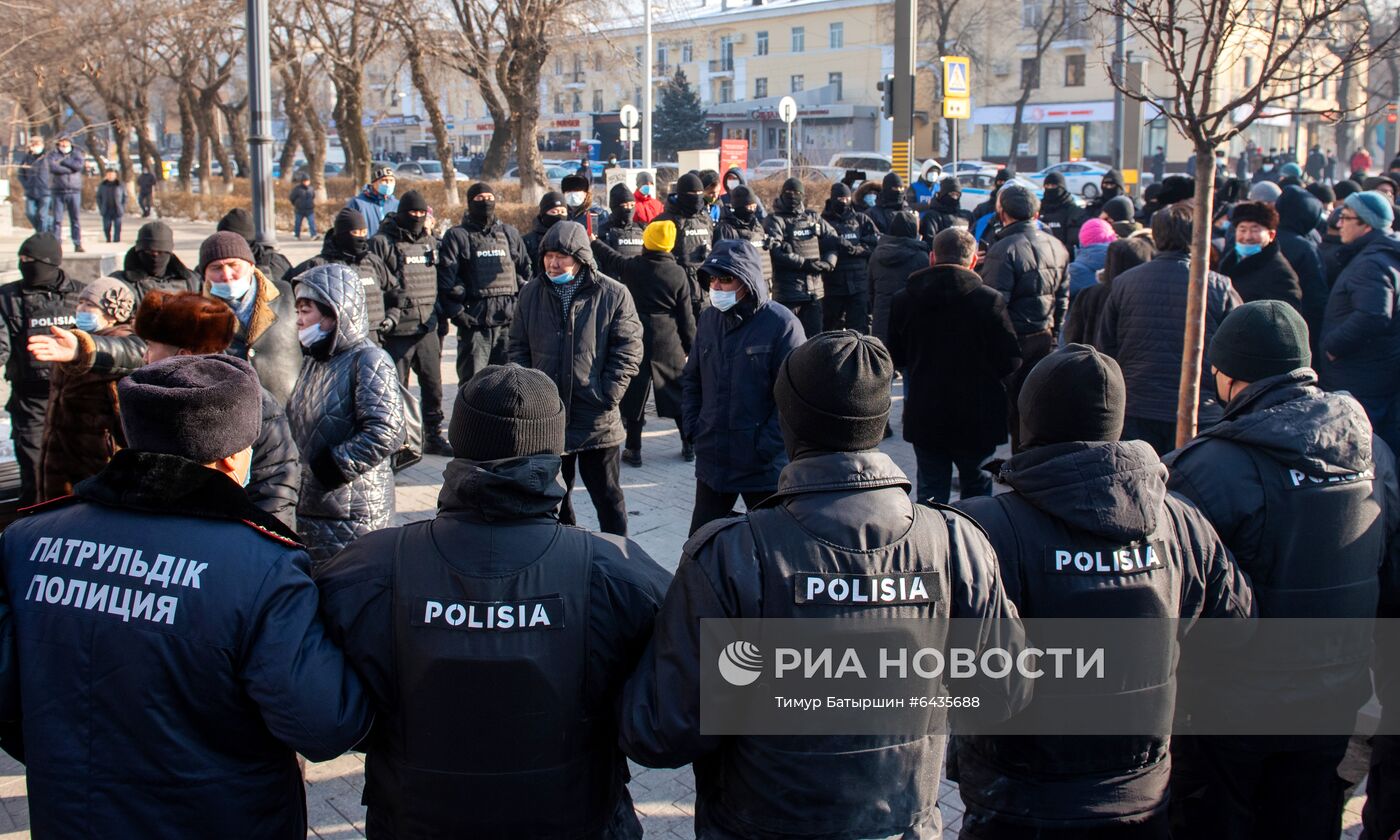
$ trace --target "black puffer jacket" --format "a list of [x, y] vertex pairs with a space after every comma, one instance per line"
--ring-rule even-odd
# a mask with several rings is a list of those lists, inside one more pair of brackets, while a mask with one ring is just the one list
[[1068, 308], [1068, 274], [1069, 254], [1058, 239], [1037, 227], [1035, 221], [1023, 221], [1008, 225], [999, 232], [995, 243], [988, 252], [981, 271], [985, 283], [1000, 292], [1006, 300], [1009, 316], [1019, 336], [1049, 331], [1059, 334]]
[[823, 251], [834, 251], [837, 259], [834, 271], [823, 276], [826, 294], [836, 296], [868, 295], [868, 261], [879, 240], [879, 231], [867, 215], [858, 212], [849, 205], [836, 206], [834, 199], [828, 199], [822, 218], [836, 236], [832, 242], [823, 244]]
[[[1175, 423], [1189, 285], [1189, 255], [1184, 252], [1165, 252], [1157, 254], [1152, 260], [1120, 274], [1114, 280], [1099, 317], [1096, 346], [1119, 362], [1127, 390], [1127, 416]], [[1240, 301], [1228, 278], [1210, 271], [1206, 276], [1205, 341], [1207, 348], [1217, 326]], [[1202, 364], [1200, 422], [1204, 425], [1217, 421], [1221, 414], [1208, 364]]]
[[618, 406], [631, 380], [638, 373], [643, 357], [642, 329], [631, 295], [622, 284], [598, 272], [585, 229], [574, 222], [561, 222], [551, 227], [541, 243], [543, 248], [573, 255], [581, 264], [566, 314], [561, 296], [548, 278], [538, 275], [522, 288], [510, 330], [508, 350], [510, 362], [542, 370], [555, 381], [568, 414], [566, 452], [617, 447], [625, 437]]
[[155, 290], [173, 293], [200, 291], [200, 280], [194, 271], [185, 266], [177, 254], [171, 254], [165, 270], [160, 277], [151, 276], [143, 265], [137, 249], [133, 247], [127, 251], [124, 257], [122, 270], [114, 271], [110, 276], [122, 281], [132, 288], [138, 305], [148, 292]]
[[1039, 219], [1047, 230], [1065, 246], [1068, 255], [1072, 258], [1077, 247], [1079, 226], [1084, 217], [1084, 210], [1076, 198], [1063, 187], [1051, 187], [1046, 189], [1040, 207]]
[[333, 263], [348, 266], [357, 272], [364, 287], [369, 336], [377, 342], [380, 324], [385, 320], [385, 293], [396, 285], [393, 274], [380, 257], [368, 249], [361, 254], [350, 253], [338, 247], [334, 240], [335, 232], [333, 228], [325, 234], [321, 253], [300, 263], [287, 272], [284, 279], [294, 286], [301, 275], [313, 268]]
[[890, 338], [891, 305], [895, 294], [904, 289], [911, 275], [929, 267], [930, 246], [917, 238], [917, 228], [911, 214], [901, 214], [895, 221], [893, 232], [882, 235], [871, 257], [868, 269], [873, 299], [873, 333], [888, 345]]
[[902, 180], [896, 173], [888, 173], [884, 178], [874, 207], [864, 208], [863, 212], [871, 219], [880, 233], [889, 233], [896, 217], [901, 213], [909, 209]]
[[934, 196], [921, 218], [920, 225], [920, 237], [931, 246], [934, 238], [940, 231], [953, 227], [962, 227], [970, 230], [974, 220], [973, 213], [961, 208], [961, 193], [940, 193]]
[[1400, 237], [1389, 231], [1376, 230], [1338, 249], [1338, 259], [1343, 266], [1329, 297], [1322, 331], [1321, 346], [1326, 355], [1318, 359], [1322, 384], [1329, 390], [1344, 390], [1363, 397], [1393, 396], [1400, 384]]
[[1308, 324], [1314, 348], [1318, 346], [1329, 289], [1318, 248], [1321, 238], [1316, 229], [1324, 209], [1321, 201], [1301, 187], [1291, 185], [1284, 188], [1276, 203], [1279, 219], [1277, 239], [1280, 250], [1296, 274], [1302, 297], [1301, 312]]
[[1303, 295], [1299, 285], [1299, 279], [1288, 261], [1281, 252], [1279, 242], [1275, 241], [1266, 246], [1258, 253], [1243, 259], [1233, 247], [1228, 250], [1217, 267], [1219, 272], [1229, 277], [1232, 285], [1243, 303], [1259, 300], [1276, 300], [1286, 302], [1302, 313]]
[[[764, 228], [774, 246], [770, 253], [773, 266], [772, 296], [775, 301], [786, 304], [799, 304], [821, 299], [825, 293], [822, 276], [825, 269], [816, 263], [825, 263], [826, 268], [834, 268], [838, 262], [835, 243], [836, 234], [815, 212], [792, 202], [784, 194], [775, 199], [772, 211], [764, 220]], [[806, 233], [811, 256], [804, 256], [804, 243], [798, 240], [799, 233]]]
[[[1388, 568], [1400, 541], [1400, 496], [1393, 453], [1373, 432], [1362, 407], [1349, 395], [1321, 392], [1310, 368], [1253, 382], [1228, 405], [1223, 419], [1166, 459], [1171, 469], [1170, 487], [1196, 503], [1254, 582], [1261, 618], [1370, 618], [1382, 593], [1378, 571]], [[1240, 658], [1245, 665], [1232, 673], [1229, 705], [1247, 711], [1255, 702], [1290, 707], [1293, 715], [1349, 732], [1358, 709], [1370, 698], [1370, 638], [1346, 640], [1319, 623], [1309, 636], [1320, 644], [1309, 651], [1288, 645], [1287, 662], [1263, 643]]]
[[[1082, 696], [1083, 686], [1058, 690], [1053, 680], [1038, 683], [1026, 719], [1055, 719], [1057, 711], [1096, 701], [1140, 710], [1141, 721], [1164, 720], [1159, 729], [1124, 735], [1009, 736], [980, 734], [955, 738], [956, 777], [968, 806], [1029, 827], [1083, 829], [1140, 820], [1165, 808], [1168, 800], [1170, 725], [1179, 652], [1177, 635], [1196, 617], [1241, 618], [1253, 615], [1253, 591], [1208, 522], [1194, 506], [1166, 492], [1167, 470], [1146, 442], [1064, 443], [1029, 449], [1004, 463], [998, 479], [1014, 492], [964, 500], [956, 505], [983, 526], [996, 553], [1008, 593], [1025, 619], [1185, 619], [1179, 627], [1169, 621], [1143, 621], [1132, 650], [1169, 652], [1160, 659], [1141, 658], [1103, 684], [1100, 695]], [[1103, 553], [1147, 543], [1158, 553], [1156, 566], [1124, 571], [1094, 568], [1087, 572], [1052, 561], [1060, 551]]]
[[323, 562], [360, 535], [389, 526], [395, 510], [394, 482], [389, 460], [405, 439], [404, 408], [394, 365], [386, 353], [368, 341], [362, 284], [356, 271], [334, 263], [302, 274], [296, 294], [329, 307], [336, 314], [336, 332], [311, 348], [287, 407], [287, 417], [304, 466], [297, 508], [299, 529], [315, 562]]

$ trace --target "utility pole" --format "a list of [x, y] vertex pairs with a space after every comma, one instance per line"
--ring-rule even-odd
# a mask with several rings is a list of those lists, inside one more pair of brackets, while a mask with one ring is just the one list
[[1115, 46], [1113, 64], [1111, 71], [1115, 83], [1114, 96], [1113, 159], [1114, 168], [1121, 172], [1124, 167], [1124, 116], [1125, 98], [1119, 86], [1122, 85], [1125, 60], [1125, 27], [1121, 0], [1116, 4], [1115, 25]]
[[915, 10], [915, 0], [896, 0], [895, 4], [893, 88], [893, 127], [892, 160], [895, 170], [908, 184], [913, 178], [912, 168], [914, 131], [913, 123], [915, 96], [915, 63], [917, 30]]
[[249, 136], [253, 218], [257, 242], [273, 246], [276, 241], [272, 178], [272, 145], [270, 112], [271, 102], [270, 80], [268, 0], [247, 0], [246, 22], [249, 101]]
[[643, 95], [642, 168], [651, 169], [653, 165], [652, 138], [653, 114], [653, 71], [654, 53], [652, 23], [652, 0], [644, 0], [645, 14], [645, 29], [643, 67]]

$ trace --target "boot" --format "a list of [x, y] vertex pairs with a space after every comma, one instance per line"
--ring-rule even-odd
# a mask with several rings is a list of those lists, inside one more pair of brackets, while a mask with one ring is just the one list
[[643, 462], [640, 449], [630, 449], [624, 448], [622, 455], [623, 462], [633, 467], [641, 467]]
[[425, 434], [423, 450], [425, 454], [442, 456], [453, 457], [453, 452], [449, 443], [444, 437], [439, 428], [434, 428], [430, 433]]

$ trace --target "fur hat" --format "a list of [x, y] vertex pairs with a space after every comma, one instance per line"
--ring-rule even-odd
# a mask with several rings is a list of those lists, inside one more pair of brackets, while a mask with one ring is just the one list
[[1235, 204], [1230, 217], [1232, 223], [1237, 224], [1244, 222], [1254, 222], [1272, 231], [1276, 231], [1279, 223], [1279, 214], [1272, 204], [1261, 201], [1247, 201]]
[[221, 301], [193, 292], [171, 293], [152, 289], [143, 299], [136, 315], [135, 333], [146, 342], [153, 341], [181, 348], [197, 355], [221, 353], [227, 349], [234, 337], [236, 317], [232, 309]]
[[230, 355], [175, 356], [138, 369], [117, 383], [122, 424], [131, 449], [179, 456], [200, 464], [209, 464], [251, 447], [261, 430], [261, 395], [258, 377], [248, 363]]

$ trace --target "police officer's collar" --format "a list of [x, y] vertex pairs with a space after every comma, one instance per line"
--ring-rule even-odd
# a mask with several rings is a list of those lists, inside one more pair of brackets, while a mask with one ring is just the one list
[[781, 503], [784, 498], [804, 494], [856, 489], [875, 489], [887, 487], [900, 487], [907, 493], [913, 484], [888, 455], [877, 450], [855, 452], [829, 452], [811, 455], [789, 463], [781, 472], [777, 492], [755, 507], [771, 507]]

